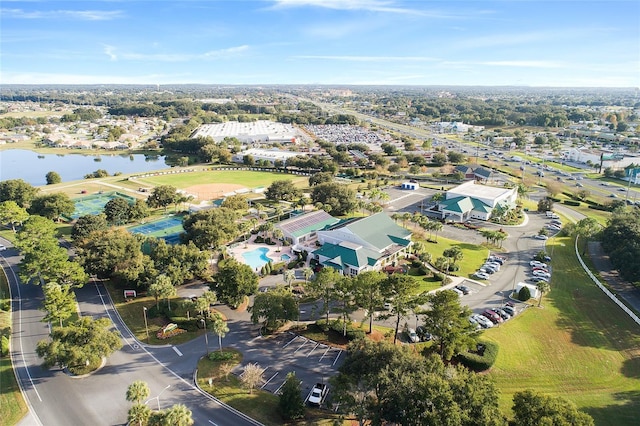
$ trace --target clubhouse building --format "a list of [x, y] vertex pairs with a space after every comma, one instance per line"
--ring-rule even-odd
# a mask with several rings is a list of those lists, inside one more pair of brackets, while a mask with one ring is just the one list
[[446, 192], [445, 197], [438, 205], [438, 209], [441, 214], [441, 218], [462, 222], [472, 218], [482, 220], [489, 220], [493, 211], [496, 207], [513, 208], [516, 206], [517, 193], [517, 188], [510, 188], [496, 187], [480, 184], [473, 180], [464, 183]]

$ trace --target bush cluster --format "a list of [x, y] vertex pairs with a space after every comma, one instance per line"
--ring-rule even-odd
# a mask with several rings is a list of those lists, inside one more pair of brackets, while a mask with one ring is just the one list
[[228, 361], [233, 359], [234, 358], [234, 354], [233, 352], [223, 351], [217, 351], [209, 353], [208, 358], [211, 361]]
[[565, 205], [574, 206], [579, 206], [582, 204], [578, 201], [569, 200], [565, 200], [564, 203]]
[[458, 361], [471, 370], [478, 372], [487, 370], [493, 366], [497, 358], [499, 348], [498, 344], [490, 341], [480, 341], [478, 344], [478, 349], [481, 349], [473, 352], [465, 352], [458, 355]]
[[[316, 321], [316, 325], [325, 331], [329, 329], [342, 335], [344, 326], [344, 322], [339, 319], [334, 320], [330, 320], [328, 326], [326, 320], [320, 320]], [[355, 340], [364, 339], [366, 334], [364, 330], [354, 328], [354, 326], [350, 323], [346, 323], [346, 338], [350, 341]]]

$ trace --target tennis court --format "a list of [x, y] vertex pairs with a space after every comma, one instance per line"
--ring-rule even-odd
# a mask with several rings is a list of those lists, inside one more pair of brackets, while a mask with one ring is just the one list
[[184, 232], [184, 229], [182, 225], [182, 218], [178, 216], [171, 216], [159, 220], [135, 226], [129, 228], [129, 232], [137, 234], [141, 234], [146, 236], [164, 239], [168, 244], [176, 244], [180, 242], [180, 234]]
[[135, 203], [135, 198], [118, 192], [113, 191], [106, 193], [101, 193], [80, 198], [74, 200], [75, 208], [74, 212], [71, 216], [72, 219], [76, 219], [79, 217], [86, 215], [96, 215], [102, 213], [106, 204], [111, 200], [116, 198], [120, 198], [124, 199], [131, 204]]

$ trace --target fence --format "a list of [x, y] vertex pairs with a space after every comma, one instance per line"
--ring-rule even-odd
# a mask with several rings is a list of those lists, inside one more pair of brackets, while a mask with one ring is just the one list
[[617, 296], [607, 289], [593, 274], [588, 268], [582, 259], [579, 253], [578, 246], [578, 237], [576, 237], [575, 242], [575, 251], [578, 259], [581, 265], [585, 271], [595, 284], [615, 303], [626, 313], [640, 326], [640, 318], [636, 314], [617, 298]]

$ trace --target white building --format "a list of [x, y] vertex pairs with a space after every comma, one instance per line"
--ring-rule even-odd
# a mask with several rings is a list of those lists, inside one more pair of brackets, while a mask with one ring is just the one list
[[243, 162], [245, 156], [251, 156], [254, 160], [256, 162], [263, 160], [267, 161], [273, 166], [279, 160], [286, 164], [287, 159], [299, 156], [307, 156], [306, 153], [277, 150], [270, 150], [253, 148], [237, 153], [232, 156], [232, 161], [239, 163]]
[[480, 184], [474, 181], [468, 181], [446, 192], [444, 200], [439, 203], [439, 209], [442, 218], [447, 218], [462, 222], [471, 218], [483, 220], [490, 219], [492, 211], [498, 206], [512, 208], [516, 206], [517, 192], [516, 188], [512, 188], [496, 187]]
[[602, 162], [602, 168], [605, 169], [609, 167], [615, 170], [618, 169], [622, 169], [632, 164], [640, 165], [640, 156], [636, 154], [624, 153], [618, 153], [611, 150], [592, 149], [582, 146], [584, 147], [572, 148], [570, 149], [563, 154], [567, 160], [582, 163], [590, 163], [598, 166]]
[[216, 142], [220, 142], [226, 137], [234, 137], [244, 144], [261, 143], [296, 143], [296, 131], [291, 124], [278, 123], [266, 120], [260, 120], [253, 122], [246, 122], [231, 121], [222, 123], [208, 124], [201, 125], [195, 132], [193, 137], [210, 137]]

